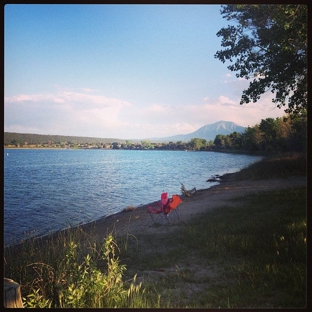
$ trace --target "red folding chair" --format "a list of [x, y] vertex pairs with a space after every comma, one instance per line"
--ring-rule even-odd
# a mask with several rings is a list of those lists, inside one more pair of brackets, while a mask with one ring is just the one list
[[166, 218], [168, 221], [169, 222], [168, 218], [173, 214], [170, 213], [174, 213], [177, 217], [179, 220], [180, 216], [180, 213], [178, 207], [182, 202], [181, 198], [178, 195], [174, 194], [171, 199], [170, 198], [168, 202], [164, 207], [164, 214]]
[[153, 221], [152, 225], [160, 222], [157, 221], [160, 220], [163, 225], [167, 222], [169, 223], [169, 217], [171, 217], [172, 213], [179, 219], [180, 216], [177, 208], [180, 203], [182, 203], [182, 201], [178, 195], [174, 195], [169, 200], [168, 195], [168, 193], [162, 193], [161, 196], [161, 201], [155, 203], [151, 206], [149, 206], [147, 211], [150, 215]]

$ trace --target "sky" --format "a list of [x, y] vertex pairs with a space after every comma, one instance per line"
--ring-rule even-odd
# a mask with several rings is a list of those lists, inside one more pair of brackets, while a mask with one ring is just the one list
[[221, 48], [221, 38], [215, 34], [230, 23], [220, 15], [221, 5], [107, 5], [80, 5], [7, 4], [4, 8], [4, 132], [10, 132], [129, 139], [142, 139], [190, 133], [205, 125], [223, 120], [234, 122], [244, 127], [258, 125], [262, 119], [281, 117], [285, 111], [276, 107], [271, 100], [274, 95], [270, 92], [263, 95], [257, 103], [239, 104], [242, 92], [250, 82], [237, 77], [226, 68], [230, 63], [223, 63], [213, 56]]

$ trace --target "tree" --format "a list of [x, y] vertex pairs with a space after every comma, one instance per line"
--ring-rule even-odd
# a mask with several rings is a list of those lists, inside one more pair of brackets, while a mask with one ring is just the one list
[[247, 150], [248, 151], [255, 151], [262, 150], [262, 144], [261, 146], [262, 141], [262, 137], [261, 132], [258, 125], [253, 126], [255, 127], [250, 127], [248, 126], [242, 136], [242, 143], [243, 149]]
[[154, 145], [148, 140], [144, 140], [142, 141], [141, 142], [142, 148], [145, 149], [154, 149]]
[[117, 142], [113, 142], [112, 144], [112, 148], [115, 149], [119, 149], [119, 143]]
[[214, 141], [214, 145], [218, 148], [224, 148], [225, 146], [225, 139], [226, 135], [219, 134], [217, 135], [216, 136]]
[[301, 151], [302, 151], [306, 152], [307, 144], [307, 114], [305, 111], [305, 114], [301, 116], [296, 116], [296, 118], [292, 118], [291, 123], [291, 132], [289, 136], [289, 141], [292, 150]]
[[242, 134], [237, 132], [232, 132], [229, 136], [231, 143], [231, 147], [235, 149], [241, 149], [242, 147]]
[[262, 143], [265, 150], [271, 149], [278, 150], [279, 150], [284, 147], [284, 139], [282, 136], [282, 130], [280, 121], [283, 119], [279, 118], [265, 118], [267, 119], [262, 119], [259, 125], [259, 128], [262, 133]]
[[200, 150], [201, 148], [206, 146], [206, 141], [205, 139], [197, 138], [192, 138], [189, 142], [189, 144], [191, 148], [191, 149], [196, 150]]
[[229, 21], [237, 22], [236, 26], [230, 25], [216, 33], [218, 37], [222, 37], [221, 46], [225, 49], [216, 52], [215, 57], [224, 63], [228, 61], [234, 64], [229, 65], [228, 69], [235, 72], [237, 77], [252, 79], [247, 89], [243, 91], [240, 104], [252, 102], [257, 102], [262, 94], [270, 90], [276, 95], [272, 100], [280, 108], [288, 105], [284, 112], [299, 114], [307, 107], [307, 6], [302, 4], [262, 4], [248, 5], [222, 5], [221, 14]]

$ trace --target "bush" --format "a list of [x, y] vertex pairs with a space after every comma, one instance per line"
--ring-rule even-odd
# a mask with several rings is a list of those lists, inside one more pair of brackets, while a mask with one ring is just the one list
[[57, 271], [49, 265], [40, 262], [29, 265], [34, 271], [36, 276], [30, 289], [30, 293], [23, 299], [25, 307], [40, 308], [48, 308], [52, 307], [71, 308], [128, 307], [132, 306], [134, 301], [141, 306], [147, 300], [143, 299], [144, 293], [141, 289], [141, 283], [135, 286], [135, 276], [127, 291], [122, 279], [126, 267], [120, 263], [119, 259], [116, 255], [116, 250], [117, 246], [112, 235], [108, 235], [100, 251], [97, 252], [101, 254], [100, 260], [104, 263], [103, 273], [97, 266], [98, 261], [88, 253], [80, 262], [77, 250], [77, 245], [72, 241], [68, 242], [65, 258], [59, 263]]

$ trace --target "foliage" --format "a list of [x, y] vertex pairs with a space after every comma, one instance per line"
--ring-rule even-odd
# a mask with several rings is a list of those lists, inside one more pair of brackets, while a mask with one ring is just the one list
[[190, 148], [194, 150], [198, 150], [205, 149], [205, 148], [207, 145], [207, 141], [205, 139], [197, 138], [192, 138], [189, 143]]
[[154, 145], [148, 140], [143, 140], [141, 143], [142, 149], [154, 149]]
[[258, 4], [253, 5], [247, 4], [243, 5], [222, 5], [221, 15], [229, 21], [237, 22], [236, 26], [231, 25], [221, 29], [216, 35], [222, 38], [221, 46], [225, 49], [216, 52], [215, 57], [223, 62], [228, 61], [234, 64], [228, 65], [229, 70], [237, 72], [236, 76], [247, 79], [253, 79], [246, 90], [242, 93], [241, 104], [258, 101], [262, 94], [269, 90], [276, 95], [272, 100], [279, 108], [288, 105], [284, 112], [300, 114], [301, 110], [307, 108], [307, 6], [302, 4]]
[[[144, 294], [144, 290], [141, 283], [136, 284], [136, 276], [127, 288], [123, 280], [123, 276], [126, 269], [125, 265], [121, 264], [119, 258], [116, 254], [116, 244], [112, 235], [108, 235], [100, 251], [95, 252], [92, 257], [89, 253], [82, 258], [77, 251], [78, 245], [72, 241], [68, 243], [65, 256], [55, 267], [49, 265], [42, 262], [32, 263], [27, 266], [34, 270], [36, 277], [32, 282], [29, 293], [23, 300], [26, 307], [39, 308], [76, 308], [133, 307], [136, 305], [143, 307], [147, 305], [147, 301]], [[99, 260], [105, 263], [104, 268], [102, 271], [96, 265]], [[101, 257], [96, 261], [95, 255], [101, 252]]]
[[272, 118], [262, 119], [260, 123], [252, 127], [247, 127], [243, 134], [232, 133], [229, 135], [217, 135], [214, 144], [217, 149], [237, 150], [252, 152], [270, 153], [275, 152], [300, 151], [305, 152], [306, 151], [307, 137], [307, 120], [306, 116], [301, 116], [297, 115], [297, 116], [285, 118]]
[[284, 153], [282, 154], [264, 158], [262, 161], [258, 162], [252, 164], [246, 168], [244, 168], [235, 174], [236, 180], [249, 180], [247, 179], [256, 180], [286, 178], [294, 176], [307, 176], [307, 158], [306, 154], [302, 153]]

